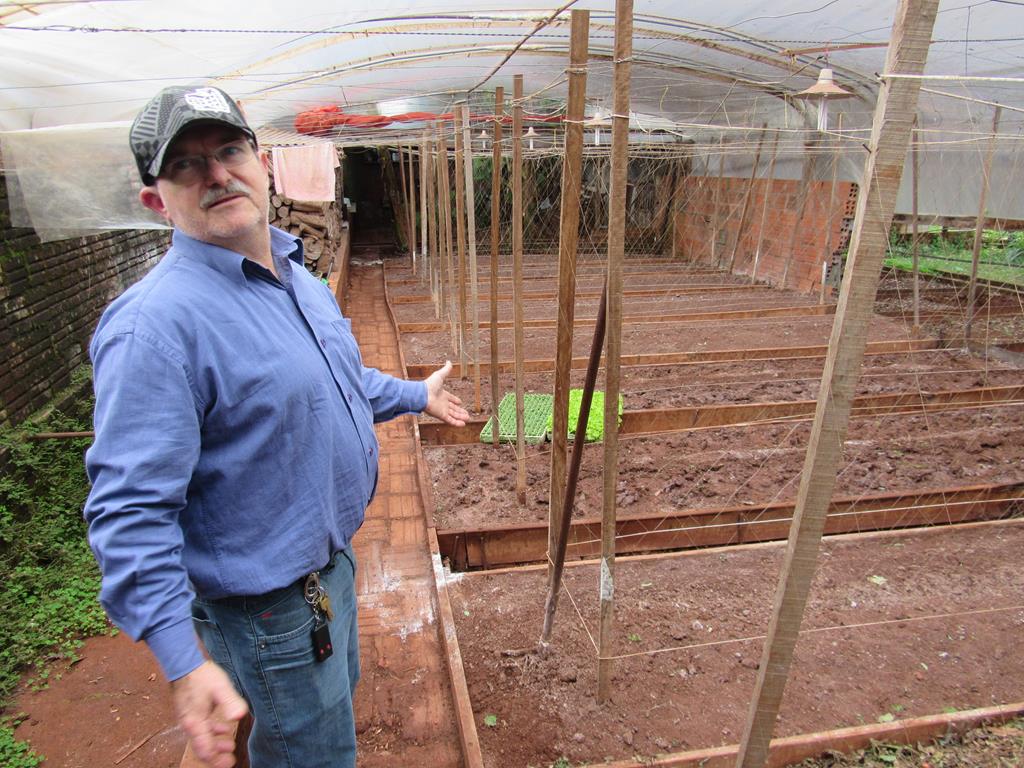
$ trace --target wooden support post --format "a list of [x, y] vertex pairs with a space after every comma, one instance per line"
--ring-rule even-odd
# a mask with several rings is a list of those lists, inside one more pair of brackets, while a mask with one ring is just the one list
[[[589, 11], [574, 9], [571, 13], [569, 78], [561, 188], [557, 316], [552, 446], [550, 468], [549, 518], [549, 557], [553, 554], [560, 525], [566, 477], [568, 414], [574, 318], [576, 267], [579, 236], [581, 184], [582, 180], [583, 130], [589, 33]], [[552, 565], [549, 559], [549, 588], [554, 574]]]
[[517, 460], [516, 489], [517, 499], [521, 505], [526, 503], [526, 483], [523, 379], [524, 375], [523, 322], [523, 276], [522, 271], [523, 249], [523, 190], [522, 183], [523, 161], [522, 153], [523, 97], [523, 75], [515, 75], [513, 91], [513, 125], [512, 204], [513, 306], [516, 421], [516, 454]]
[[[429, 139], [425, 137], [424, 144], [425, 151], [421, 159], [423, 164], [421, 170], [423, 185], [426, 189], [426, 203], [424, 211], [427, 227], [428, 252], [427, 256], [428, 274], [435, 311], [435, 318], [439, 318], [441, 313], [440, 286], [439, 276], [440, 272], [436, 198], [435, 150]], [[429, 132], [424, 135], [429, 137]]]
[[[413, 274], [416, 274], [417, 263], [416, 258], [417, 254], [416, 243], [416, 174], [413, 168], [413, 145], [410, 143], [408, 156], [409, 160], [409, 171], [406, 175], [409, 181], [409, 241], [412, 246], [413, 256]], [[423, 250], [421, 242], [419, 251]]]
[[446, 323], [450, 322], [447, 280], [447, 251], [446, 230], [444, 220], [444, 208], [442, 178], [442, 149], [440, 128], [435, 126], [434, 155], [432, 162], [432, 169], [434, 173], [434, 181], [433, 186], [437, 235], [437, 248], [436, 255], [438, 290], [440, 310]]
[[763, 123], [759, 136], [749, 180], [745, 192], [741, 209], [741, 213], [737, 229], [737, 233], [734, 239], [729, 265], [729, 272], [733, 270], [735, 263], [737, 251], [745, 229], [751, 196], [756, 177], [768, 123]]
[[[825, 247], [823, 257], [824, 262], [819, 297], [819, 303], [824, 303], [826, 288], [825, 284], [827, 276], [828, 264], [831, 260], [833, 219], [835, 212], [835, 195], [837, 182], [840, 147], [840, 138], [838, 134], [834, 139], [834, 143], [832, 156], [831, 181], [828, 207], [826, 217]], [[837, 131], [842, 132], [842, 115], [841, 112], [838, 116], [838, 122]]]
[[475, 412], [479, 413], [482, 409], [481, 394], [479, 347], [479, 302], [475, 207], [475, 190], [473, 174], [473, 156], [469, 106], [463, 106], [463, 119], [462, 124], [465, 191], [467, 242], [469, 261], [471, 327], [472, 329], [471, 354], [473, 365], [474, 400]]
[[[411, 259], [415, 260], [414, 240], [411, 235], [411, 229], [409, 223], [409, 199], [407, 177], [405, 166], [404, 148], [400, 140], [397, 144], [398, 163], [399, 171], [398, 177], [401, 190], [401, 197], [403, 208], [401, 215], [403, 222], [402, 227], [405, 232], [405, 236]], [[394, 212], [398, 216], [399, 212]]]
[[712, 234], [711, 251], [711, 262], [719, 267], [719, 259], [717, 253], [717, 245], [720, 235], [721, 228], [724, 226], [723, 218], [721, 214], [720, 205], [722, 194], [722, 188], [724, 181], [724, 176], [725, 156], [724, 152], [725, 138], [724, 134], [720, 136], [719, 145], [719, 165], [717, 181], [714, 191], [714, 199], [713, 210], [714, 218]]
[[458, 280], [456, 273], [454, 236], [452, 225], [452, 207], [450, 173], [447, 138], [442, 135], [441, 144], [441, 161], [439, 169], [442, 201], [442, 215], [445, 233], [445, 269], [448, 279], [446, 290], [448, 301], [448, 312], [453, 351], [461, 356], [463, 343], [461, 326], [458, 321], [456, 296]]
[[419, 160], [420, 226], [420, 247], [422, 259], [429, 272], [429, 259], [431, 254], [428, 254], [428, 229], [427, 184], [428, 176], [426, 172], [427, 165], [426, 161], [427, 149], [426, 133], [420, 143]]
[[[912, 78], [884, 79], [879, 92], [847, 262], [791, 528], [755, 688], [736, 763], [739, 768], [762, 768], [766, 762], [769, 744], [783, 694], [819, 550], [827, 509], [832, 496], [869, 326], [882, 263], [888, 247], [888, 236], [921, 81]], [[919, 75], [923, 72], [939, 0], [901, 0], [897, 8], [884, 73]]]
[[674, 164], [674, 176], [671, 197], [671, 248], [670, 255], [673, 260], [681, 258], [679, 239], [680, 235], [680, 220], [683, 210], [682, 196], [686, 173], [685, 172], [686, 167], [682, 159], [675, 159]]
[[965, 345], [969, 346], [971, 340], [973, 323], [976, 313], [977, 274], [983, 240], [983, 234], [992, 163], [996, 145], [999, 123], [1001, 115], [1001, 106], [995, 106], [993, 115], [992, 130], [989, 145], [982, 164], [982, 177], [972, 254], [971, 271], [968, 290], [965, 325]]
[[912, 230], [912, 278], [913, 300], [913, 320], [912, 335], [916, 339], [920, 334], [919, 254], [919, 136], [916, 127], [913, 131], [911, 155], [912, 163], [912, 218], [911, 222]]
[[457, 105], [454, 110], [453, 123], [455, 138], [455, 180], [456, 224], [458, 264], [459, 345], [460, 377], [464, 380], [469, 379], [465, 341], [467, 337], [467, 294], [468, 272], [466, 246], [466, 201], [465, 172], [463, 159], [465, 154], [462, 123], [465, 119], [466, 105]]
[[756, 281], [759, 262], [764, 240], [765, 226], [771, 193], [774, 185], [774, 175], [779, 139], [777, 133], [773, 139], [771, 155], [766, 179], [767, 181], [765, 190], [761, 216], [751, 275], [751, 282]]
[[785, 288], [787, 284], [791, 265], [794, 259], [794, 252], [798, 235], [802, 229], [803, 219], [810, 193], [810, 187], [816, 177], [817, 155], [810, 149], [815, 140], [811, 140], [804, 148], [803, 170], [797, 195], [797, 208], [788, 244], [785, 263], [780, 287]]
[[502, 140], [502, 120], [504, 112], [504, 88], [499, 86], [495, 90], [495, 112], [492, 149], [492, 176], [490, 230], [491, 242], [490, 284], [489, 299], [490, 303], [491, 399], [492, 423], [492, 444], [497, 446], [499, 442], [499, 409], [500, 397], [498, 359], [498, 270], [500, 246], [500, 235]]
[[622, 316], [622, 267], [624, 258], [630, 102], [630, 83], [633, 30], [633, 0], [616, 0], [611, 166], [609, 208], [606, 345], [605, 362], [604, 461], [600, 580], [600, 607], [598, 685], [597, 699], [601, 703], [610, 698], [614, 619], [614, 574], [616, 501], [618, 474], [618, 403], [620, 388], [620, 371]]

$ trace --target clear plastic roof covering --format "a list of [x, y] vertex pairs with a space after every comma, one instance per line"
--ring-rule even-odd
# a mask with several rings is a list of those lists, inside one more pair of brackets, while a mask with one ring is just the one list
[[[492, 0], [423, 2], [308, 0], [296, 3], [175, 0], [0, 2], [0, 132], [130, 120], [150, 95], [170, 84], [215, 84], [241, 101], [250, 121], [271, 144], [311, 140], [294, 132], [294, 117], [303, 110], [333, 104], [354, 115], [445, 111], [468, 96], [474, 112], [492, 111], [494, 87], [503, 86], [511, 97], [513, 75], [523, 74], [528, 112], [558, 114], [566, 94], [570, 9], [590, 10], [587, 102], [589, 115], [611, 109], [614, 2], [606, 0], [496, 2]], [[770, 3], [733, 0], [686, 4], [675, 0], [635, 0], [631, 105], [638, 134], [654, 130], [696, 146], [714, 147], [724, 135], [731, 151], [707, 159], [706, 169], [723, 162], [729, 175], [747, 174], [761, 125], [802, 151], [815, 132], [816, 103], [792, 97], [813, 84], [826, 65], [855, 97], [831, 103], [828, 142], [841, 133], [842, 176], [857, 179], [882, 73], [896, 3], [889, 0], [778, 0]], [[918, 112], [919, 136], [925, 147], [922, 209], [945, 214], [974, 215], [980, 179], [974, 182], [990, 134], [994, 103], [1003, 104], [990, 207], [994, 215], [1024, 218], [1024, 201], [1012, 182], [1020, 155], [1024, 91], [1024, 4], [1015, 0], [942, 0], [936, 22]], [[425, 124], [396, 123], [382, 128], [336, 131], [326, 138], [342, 143], [387, 143], [419, 139]], [[8, 170], [26, 164], [32, 139], [22, 138], [19, 152], [6, 134], [4, 164]], [[801, 164], [782, 155], [780, 173], [799, 176]]]

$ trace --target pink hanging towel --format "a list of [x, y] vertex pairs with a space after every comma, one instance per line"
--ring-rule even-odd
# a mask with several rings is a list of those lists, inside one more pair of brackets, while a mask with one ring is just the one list
[[323, 142], [312, 145], [293, 147], [276, 147], [272, 149], [272, 157], [276, 193], [294, 200], [311, 201], [335, 201], [335, 169], [339, 164], [334, 144], [330, 142]]

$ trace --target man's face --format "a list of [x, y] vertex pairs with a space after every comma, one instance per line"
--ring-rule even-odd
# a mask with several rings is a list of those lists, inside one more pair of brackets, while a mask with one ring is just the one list
[[229, 248], [233, 242], [266, 228], [268, 219], [268, 161], [265, 155], [257, 155], [241, 131], [224, 125], [206, 124], [186, 129], [169, 147], [155, 185], [143, 188], [140, 197], [142, 204], [168, 219], [174, 227], [197, 240]]

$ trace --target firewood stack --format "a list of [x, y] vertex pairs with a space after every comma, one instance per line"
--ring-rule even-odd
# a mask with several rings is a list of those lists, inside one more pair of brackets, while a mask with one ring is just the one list
[[312, 272], [324, 275], [328, 268], [331, 256], [337, 247], [341, 229], [341, 209], [336, 202], [311, 202], [292, 200], [273, 193], [271, 197], [271, 224], [303, 238], [306, 267]]
[[342, 227], [342, 208], [339, 202], [314, 202], [295, 200], [271, 192], [269, 218], [272, 225], [302, 238], [304, 247], [305, 265], [309, 271], [320, 277], [326, 277], [331, 264], [331, 259], [338, 249]]

